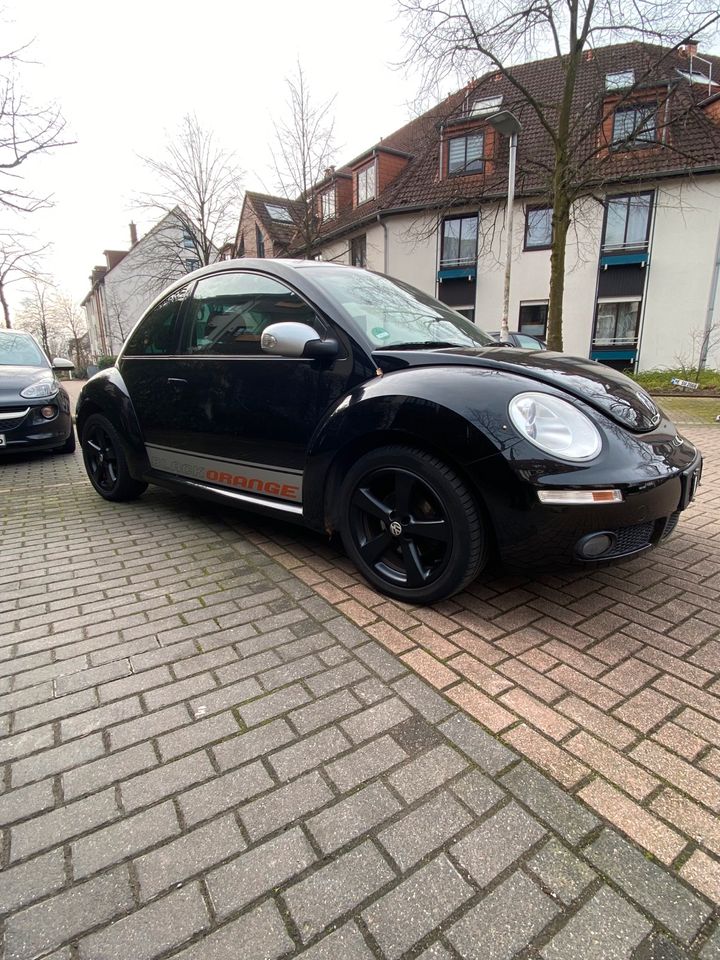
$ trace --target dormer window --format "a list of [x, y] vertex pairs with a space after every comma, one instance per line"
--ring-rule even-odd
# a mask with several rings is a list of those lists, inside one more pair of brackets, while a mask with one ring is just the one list
[[487, 116], [497, 113], [500, 109], [503, 99], [502, 95], [493, 97], [481, 98], [474, 101], [471, 105], [469, 112], [470, 116]]
[[612, 91], [624, 90], [632, 87], [635, 81], [634, 70], [628, 70], [619, 72], [607, 74], [605, 78], [605, 90]]
[[448, 174], [453, 175], [475, 173], [481, 173], [484, 169], [484, 134], [480, 132], [452, 138], [448, 143]]
[[375, 198], [376, 194], [376, 186], [375, 163], [373, 162], [361, 170], [357, 174], [357, 204], [359, 205]]
[[612, 143], [613, 147], [652, 145], [658, 141], [657, 120], [657, 109], [656, 105], [634, 104], [616, 108], [613, 119], [613, 126]]
[[322, 221], [334, 219], [336, 212], [336, 203], [334, 188], [325, 191], [320, 195], [321, 207], [321, 217]]

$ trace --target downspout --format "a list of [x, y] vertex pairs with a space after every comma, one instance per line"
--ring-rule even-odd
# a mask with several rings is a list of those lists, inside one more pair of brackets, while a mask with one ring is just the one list
[[388, 233], [386, 221], [383, 220], [380, 211], [376, 216], [377, 223], [383, 228], [384, 234], [384, 251], [383, 272], [388, 275], [389, 272], [389, 261], [388, 238]]
[[712, 331], [719, 283], [720, 279], [720, 229], [719, 227], [715, 256], [715, 261], [710, 288], [707, 313], [700, 356], [698, 363], [698, 371], [704, 370], [706, 365], [710, 339]]

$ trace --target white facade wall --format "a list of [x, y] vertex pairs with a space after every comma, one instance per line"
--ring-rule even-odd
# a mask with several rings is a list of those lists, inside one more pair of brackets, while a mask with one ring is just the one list
[[[690, 363], [697, 358], [706, 320], [720, 233], [720, 176], [687, 180], [667, 181], [654, 185], [656, 198], [643, 307], [638, 370], [677, 366], [680, 358]], [[586, 199], [575, 205], [566, 254], [563, 333], [565, 353], [588, 358], [591, 350], [605, 208], [595, 199]], [[432, 212], [390, 216], [384, 221], [387, 228], [387, 273], [436, 296], [440, 244], [439, 217]], [[505, 260], [505, 204], [482, 207], [478, 245], [475, 321], [483, 330], [498, 330], [501, 322]], [[549, 299], [550, 250], [524, 250], [525, 202], [515, 204], [509, 316], [509, 329], [518, 330], [521, 303]], [[384, 231], [375, 223], [363, 231], [367, 236], [368, 268], [384, 271]], [[323, 259], [349, 263], [349, 236], [323, 247]], [[720, 368], [720, 290], [716, 291], [714, 346], [708, 358], [708, 367]], [[637, 192], [653, 189], [653, 184], [637, 187]], [[476, 211], [456, 209], [453, 216]]]
[[111, 355], [116, 355], [136, 323], [153, 300], [167, 285], [189, 271], [191, 261], [197, 258], [194, 251], [183, 246], [183, 227], [172, 212], [137, 242], [118, 264], [106, 273], [99, 285], [98, 291], [103, 317], [97, 317], [97, 302], [95, 297], [88, 298], [85, 306], [91, 338], [91, 351], [95, 357], [102, 352], [100, 336], [92, 334], [102, 321], [105, 333], [105, 351]]
[[[713, 271], [720, 233], [720, 176], [710, 176], [689, 180], [666, 181], [658, 186], [645, 301], [639, 364], [641, 369], [678, 366], [679, 359], [690, 365], [697, 360], [710, 302]], [[713, 320], [716, 343], [708, 358], [708, 368], [720, 369], [720, 290], [717, 290]]]

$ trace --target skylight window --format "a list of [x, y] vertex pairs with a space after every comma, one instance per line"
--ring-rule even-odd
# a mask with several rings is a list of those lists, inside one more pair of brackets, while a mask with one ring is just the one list
[[478, 99], [473, 102], [470, 108], [470, 114], [473, 116], [480, 116], [491, 115], [497, 112], [500, 108], [503, 99], [502, 94], [498, 96]]
[[691, 82], [715, 87], [720, 86], [717, 82], [713, 80], [711, 76], [706, 75], [694, 69], [693, 68], [692, 72], [679, 70], [677, 72], [683, 77]]
[[605, 86], [606, 90], [622, 90], [630, 87], [635, 83], [634, 69], [625, 71], [607, 74], [605, 80]]
[[265, 204], [267, 212], [271, 219], [288, 223], [293, 223], [292, 217], [288, 209], [284, 206], [272, 204]]

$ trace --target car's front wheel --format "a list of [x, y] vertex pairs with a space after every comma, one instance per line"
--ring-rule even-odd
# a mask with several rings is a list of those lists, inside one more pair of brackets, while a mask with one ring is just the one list
[[384, 447], [362, 456], [349, 470], [341, 489], [341, 534], [346, 551], [366, 579], [381, 591], [402, 601], [425, 604], [439, 601], [460, 591], [479, 574], [487, 559], [487, 534], [477, 502], [460, 477], [441, 460], [423, 450], [400, 447]]
[[122, 443], [117, 432], [108, 419], [100, 414], [91, 414], [83, 427], [81, 443], [85, 467], [90, 480], [96, 491], [104, 498], [111, 501], [128, 501], [138, 497], [147, 489], [147, 484], [136, 480], [130, 475]]

